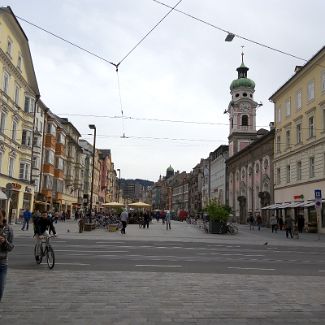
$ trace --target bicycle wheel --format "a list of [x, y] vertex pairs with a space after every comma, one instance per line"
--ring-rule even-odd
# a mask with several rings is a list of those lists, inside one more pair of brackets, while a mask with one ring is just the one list
[[229, 233], [233, 235], [238, 233], [238, 228], [236, 226], [232, 225], [230, 226], [228, 226]]
[[52, 247], [50, 246], [48, 246], [46, 251], [47, 263], [48, 266], [50, 270], [51, 269], [54, 267], [55, 263], [55, 255]]
[[[37, 255], [37, 244], [35, 244], [34, 251], [34, 256], [37, 264], [41, 264], [42, 260], [42, 253], [39, 255]], [[41, 251], [41, 248], [40, 249]]]

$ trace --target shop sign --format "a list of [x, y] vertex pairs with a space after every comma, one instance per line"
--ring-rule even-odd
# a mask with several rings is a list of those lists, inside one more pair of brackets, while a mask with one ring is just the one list
[[321, 190], [317, 189], [313, 192], [315, 192], [315, 205], [316, 209], [321, 209], [322, 205], [322, 195]]
[[304, 199], [304, 195], [302, 194], [298, 195], [294, 195], [293, 198], [295, 201], [303, 201]]

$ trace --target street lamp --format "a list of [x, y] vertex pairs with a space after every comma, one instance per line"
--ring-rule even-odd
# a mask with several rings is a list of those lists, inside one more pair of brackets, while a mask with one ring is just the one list
[[92, 170], [92, 174], [91, 189], [90, 204], [90, 208], [89, 221], [91, 224], [92, 214], [93, 196], [94, 179], [95, 161], [95, 153], [96, 135], [96, 127], [94, 124], [90, 124], [89, 127], [90, 129], [94, 130], [93, 145]]
[[117, 200], [119, 203], [120, 193], [120, 169], [117, 169], [118, 173], [118, 195]]

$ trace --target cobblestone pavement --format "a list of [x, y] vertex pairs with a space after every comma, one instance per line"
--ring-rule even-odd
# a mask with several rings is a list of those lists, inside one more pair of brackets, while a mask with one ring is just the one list
[[[266, 241], [269, 245], [290, 246], [321, 247], [325, 248], [325, 234], [320, 235], [309, 233], [300, 234], [300, 239], [287, 239], [285, 236], [285, 231], [280, 231], [272, 234], [270, 228], [262, 228], [259, 232], [255, 226], [255, 231], [250, 231], [248, 225], [239, 225], [239, 233], [234, 236], [228, 234], [224, 235], [207, 234], [196, 225], [187, 224], [186, 222], [178, 222], [172, 221], [172, 229], [167, 231], [164, 224], [152, 222], [149, 229], [139, 229], [138, 225], [132, 224], [127, 226], [127, 233], [124, 237], [118, 232], [109, 232], [103, 229], [97, 229], [93, 231], [80, 233], [78, 231], [78, 223], [72, 219], [66, 222], [60, 222], [54, 225], [60, 238], [111, 240], [122, 240], [127, 241], [132, 240], [155, 241], [169, 241], [219, 243], [246, 244], [264, 244]], [[13, 225], [15, 236], [20, 237], [31, 237], [32, 233], [31, 226], [29, 231], [20, 231], [21, 225]]]
[[192, 274], [141, 272], [50, 272], [45, 268], [26, 274], [15, 271], [10, 271], [5, 298], [0, 307], [0, 324], [141, 324], [308, 324], [324, 324], [325, 314], [325, 285], [323, 277], [290, 277], [213, 274]]
[[[5, 295], [0, 307], [0, 324], [20, 325], [29, 324], [125, 324], [215, 324], [226, 325], [261, 324], [324, 324], [325, 314], [325, 282], [323, 276], [290, 276], [233, 274], [160, 272], [70, 271], [48, 270], [44, 264], [32, 271], [26, 270], [9, 269]], [[101, 230], [78, 234], [76, 222], [58, 223], [57, 228], [60, 238], [82, 238], [106, 240], [161, 240], [224, 242], [261, 243], [266, 239], [273, 244], [282, 245], [299, 245], [315, 247], [324, 247], [324, 236], [317, 242], [315, 235], [307, 234], [303, 240], [286, 240], [283, 233], [272, 235], [268, 229], [264, 229], [260, 232], [251, 233], [243, 226], [238, 236], [218, 236], [206, 234], [195, 227], [183, 223], [173, 223], [173, 230], [167, 233], [161, 224], [153, 224], [149, 230], [140, 229], [135, 225], [129, 225], [126, 236]], [[19, 225], [14, 225], [16, 237], [30, 237], [32, 233], [19, 231]]]

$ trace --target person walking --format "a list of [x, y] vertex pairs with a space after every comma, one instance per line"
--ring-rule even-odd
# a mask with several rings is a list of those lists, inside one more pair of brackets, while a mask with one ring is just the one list
[[260, 231], [262, 223], [262, 219], [260, 215], [261, 214], [258, 214], [256, 219], [258, 230]]
[[252, 214], [251, 214], [248, 219], [249, 224], [250, 226], [250, 230], [254, 230], [255, 220]]
[[277, 233], [277, 220], [275, 216], [274, 215], [273, 213], [270, 219], [270, 222], [272, 230], [272, 234], [273, 232]]
[[148, 212], [146, 210], [143, 215], [143, 221], [144, 219], [143, 224], [143, 228], [146, 228], [147, 226], [147, 230], [149, 228], [150, 216]]
[[125, 234], [126, 232], [125, 230], [127, 226], [128, 217], [128, 213], [126, 207], [123, 212], [122, 212], [120, 216], [120, 221], [121, 219], [122, 225], [121, 234]]
[[286, 238], [289, 238], [289, 234], [292, 239], [293, 237], [292, 229], [293, 227], [293, 221], [291, 217], [292, 216], [287, 215], [285, 220], [286, 234]]
[[5, 285], [8, 266], [8, 261], [7, 254], [14, 248], [13, 241], [13, 232], [12, 228], [8, 226], [5, 217], [5, 212], [2, 210], [0, 210], [0, 302], [1, 302], [4, 292]]
[[171, 230], [171, 214], [169, 210], [168, 210], [165, 216], [166, 228], [167, 231], [168, 229]]
[[304, 228], [305, 222], [304, 216], [303, 215], [299, 215], [298, 218], [297, 222], [298, 230], [299, 233], [302, 233]]
[[26, 208], [26, 209], [23, 213], [23, 224], [21, 230], [24, 231], [26, 227], [26, 231], [28, 231], [29, 227], [29, 222], [31, 218], [32, 215], [28, 208]]

